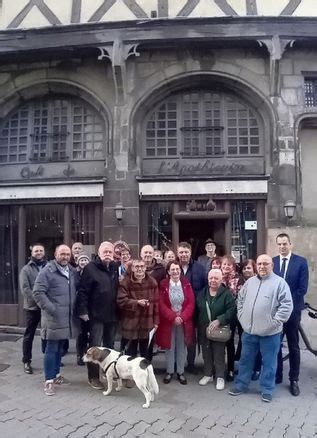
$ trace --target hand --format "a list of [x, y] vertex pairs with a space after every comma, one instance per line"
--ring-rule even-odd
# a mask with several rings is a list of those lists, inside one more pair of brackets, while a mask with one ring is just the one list
[[149, 306], [149, 301], [145, 299], [142, 299], [137, 301], [138, 305], [141, 305], [139, 306], [145, 307]]
[[183, 321], [181, 317], [179, 316], [177, 316], [174, 321], [174, 324], [178, 326], [183, 324]]
[[86, 315], [80, 315], [80, 319], [81, 319], [86, 322], [89, 321], [89, 317], [88, 314], [84, 314]]
[[220, 327], [220, 321], [216, 319], [217, 320], [212, 321], [210, 325], [211, 330], [214, 330]]
[[152, 327], [156, 330], [155, 331], [158, 329], [158, 325], [154, 325], [154, 327]]

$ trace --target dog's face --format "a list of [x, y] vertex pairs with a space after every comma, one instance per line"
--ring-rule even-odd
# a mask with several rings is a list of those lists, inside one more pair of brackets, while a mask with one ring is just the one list
[[89, 348], [85, 355], [83, 357], [83, 361], [86, 362], [91, 362], [99, 365], [108, 357], [111, 352], [111, 350], [106, 348], [96, 347], [92, 347], [90, 348]]

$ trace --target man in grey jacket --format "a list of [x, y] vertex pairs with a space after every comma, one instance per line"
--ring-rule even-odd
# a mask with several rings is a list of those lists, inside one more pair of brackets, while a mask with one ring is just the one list
[[46, 344], [44, 356], [44, 366], [45, 378], [44, 391], [47, 396], [55, 395], [54, 384], [70, 383], [60, 375], [60, 366], [64, 342], [71, 337], [73, 332], [73, 312], [76, 293], [76, 270], [69, 265], [71, 254], [71, 249], [67, 246], [63, 244], [56, 248], [55, 255], [55, 259], [49, 262], [39, 274], [35, 282], [33, 290], [33, 294], [35, 301], [40, 308], [42, 313], [41, 318], [41, 332], [42, 338], [46, 340]]
[[41, 311], [34, 300], [32, 290], [37, 276], [41, 269], [46, 265], [45, 252], [44, 246], [40, 243], [36, 243], [32, 246], [31, 253], [31, 260], [21, 269], [19, 277], [20, 289], [23, 296], [23, 304], [25, 315], [25, 322], [26, 326], [23, 339], [23, 356], [22, 361], [24, 365], [24, 372], [28, 374], [33, 374], [33, 370], [31, 365], [32, 357], [32, 349], [35, 332], [41, 318]]
[[258, 256], [257, 263], [257, 267], [258, 275], [250, 278], [243, 286], [238, 294], [237, 306], [238, 318], [243, 328], [241, 357], [239, 363], [239, 371], [235, 381], [234, 386], [229, 392], [230, 395], [237, 396], [247, 391], [251, 378], [256, 356], [260, 350], [262, 359], [262, 368], [260, 382], [262, 400], [269, 403], [272, 399], [272, 395], [275, 385], [275, 376], [277, 364], [277, 356], [280, 346], [283, 325], [290, 317], [293, 307], [292, 298], [289, 287], [284, 279], [273, 273], [273, 267], [272, 258], [266, 254]]

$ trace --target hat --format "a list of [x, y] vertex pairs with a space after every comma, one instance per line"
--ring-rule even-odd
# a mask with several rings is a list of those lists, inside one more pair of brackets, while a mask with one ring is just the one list
[[209, 238], [205, 241], [205, 245], [210, 244], [210, 243], [215, 244], [214, 240], [210, 238]]
[[85, 258], [87, 258], [90, 262], [90, 258], [89, 255], [86, 254], [86, 253], [81, 253], [78, 257], [77, 259], [77, 263], [79, 263], [80, 259]]

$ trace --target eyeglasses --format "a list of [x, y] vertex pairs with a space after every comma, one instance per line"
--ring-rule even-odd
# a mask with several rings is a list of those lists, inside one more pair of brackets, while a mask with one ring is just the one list
[[136, 270], [145, 270], [146, 268], [146, 266], [144, 265], [133, 265], [133, 268]]

